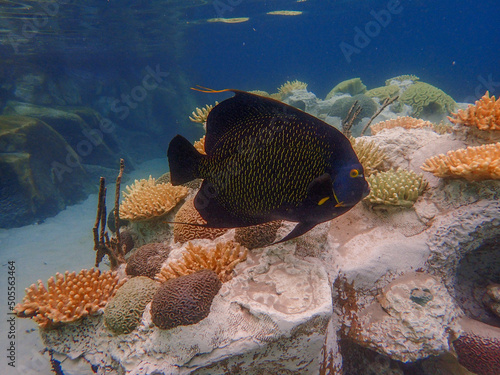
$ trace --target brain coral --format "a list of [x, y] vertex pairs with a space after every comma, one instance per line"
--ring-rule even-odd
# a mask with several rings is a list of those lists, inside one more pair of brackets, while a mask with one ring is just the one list
[[201, 216], [195, 208], [193, 199], [190, 199], [183, 204], [176, 215], [174, 221], [175, 221], [173, 233], [174, 233], [174, 241], [183, 243], [195, 239], [213, 239], [226, 233], [228, 229], [215, 228], [211, 228], [199, 226], [180, 224], [176, 223], [181, 223], [206, 224], [206, 222]]
[[281, 221], [273, 221], [266, 223], [262, 224], [253, 226], [240, 228], [236, 228], [235, 233], [235, 241], [239, 243], [248, 249], [253, 249], [263, 247], [272, 243], [275, 241], [277, 232], [280, 227], [282, 223]]
[[389, 79], [385, 81], [385, 84], [388, 86], [394, 84], [393, 80], [394, 81], [398, 82], [411, 81], [415, 82], [419, 81], [419, 77], [418, 77], [414, 75], [401, 75]]
[[222, 284], [214, 271], [205, 269], [189, 275], [183, 276], [169, 280], [163, 283], [153, 298], [151, 308], [152, 322], [161, 329], [170, 329], [182, 325], [188, 325], [195, 324], [208, 316], [213, 298], [216, 296]]
[[426, 114], [451, 112], [455, 109], [456, 105], [455, 101], [448, 95], [441, 90], [429, 84], [421, 82], [417, 82], [406, 89], [399, 99], [402, 102], [409, 105], [413, 108], [413, 115], [419, 117]]
[[163, 262], [167, 259], [171, 249], [168, 246], [161, 243], [151, 243], [142, 246], [127, 260], [126, 273], [131, 276], [145, 276], [153, 279], [160, 269]]
[[411, 207], [427, 186], [427, 182], [424, 180], [422, 175], [417, 175], [415, 172], [402, 169], [396, 171], [390, 170], [387, 172], [380, 172], [370, 176], [366, 179], [370, 187], [370, 194], [364, 199], [373, 204], [394, 206]]
[[460, 110], [456, 113], [451, 113], [452, 117], [447, 117], [451, 122], [457, 124], [462, 124], [468, 126], [474, 127], [480, 130], [500, 131], [500, 100], [496, 100], [494, 95], [490, 98], [488, 90], [485, 95], [479, 100], [475, 102], [475, 105], [469, 105], [466, 110]]
[[132, 332], [139, 324], [146, 305], [150, 302], [160, 286], [159, 283], [147, 277], [139, 276], [129, 280], [120, 288], [116, 294], [107, 305], [104, 311], [104, 321], [107, 328], [117, 334], [126, 334]]
[[375, 124], [370, 127], [372, 135], [374, 135], [381, 131], [385, 129], [393, 129], [391, 128], [401, 127], [405, 129], [424, 128], [428, 128], [432, 129], [433, 125], [431, 122], [422, 120], [407, 116], [402, 117], [398, 117], [395, 119], [391, 119], [384, 121], [379, 122]]
[[38, 287], [34, 284], [27, 288], [23, 302], [17, 305], [14, 310], [18, 317], [30, 317], [39, 324], [40, 328], [50, 328], [58, 324], [72, 322], [88, 315], [96, 314], [100, 308], [104, 307], [108, 301], [122, 284], [119, 280], [116, 272], [102, 272], [98, 270], [93, 269], [89, 270], [83, 270], [78, 273], [66, 271], [65, 274], [56, 273], [56, 278], [52, 277], [47, 281], [48, 289], [45, 288], [41, 280], [38, 281]]
[[465, 149], [461, 149], [454, 151], [449, 151], [446, 155], [442, 154], [427, 159], [421, 167], [422, 170], [430, 172], [439, 177], [463, 178], [469, 181], [475, 181], [491, 179], [496, 180], [500, 179], [500, 141], [499, 143], [474, 147], [468, 147]]
[[390, 85], [388, 86], [384, 86], [369, 90], [364, 94], [372, 98], [376, 97], [380, 99], [387, 99], [393, 97], [399, 93], [399, 90], [398, 86], [394, 85]]
[[186, 247], [183, 256], [180, 260], [170, 262], [162, 267], [160, 271], [156, 276], [156, 279], [161, 282], [180, 276], [191, 274], [202, 269], [212, 269], [223, 283], [231, 279], [234, 267], [239, 263], [245, 260], [247, 255], [247, 249], [239, 244], [232, 241], [222, 243], [217, 243], [215, 247], [207, 248], [200, 246], [195, 246], [190, 242]]
[[188, 188], [184, 186], [173, 186], [171, 183], [161, 184], [156, 183], [155, 179], [150, 176], [148, 180], [142, 179], [140, 181], [136, 180], [134, 184], [126, 187], [127, 192], [123, 192], [124, 198], [120, 206], [120, 218], [126, 219], [132, 221], [137, 221], [146, 220], [164, 215], [177, 205], [178, 202], [186, 196], [188, 192]]

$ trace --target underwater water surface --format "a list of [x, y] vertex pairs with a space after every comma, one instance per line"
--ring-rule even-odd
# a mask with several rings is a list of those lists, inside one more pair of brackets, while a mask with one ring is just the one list
[[[499, 4], [493, 1], [356, 0], [155, 0], [147, 1], [5, 0], [0, 3], [0, 228], [2, 346], [1, 367], [8, 374], [53, 374], [49, 359], [67, 360], [66, 374], [112, 373], [153, 374], [157, 362], [139, 354], [142, 341], [151, 336], [162, 354], [169, 352], [165, 331], [157, 331], [147, 311], [137, 340], [123, 357], [115, 353], [122, 336], [106, 331], [102, 322], [95, 320], [95, 346], [109, 344], [110, 357], [86, 357], [75, 349], [70, 362], [51, 336], [56, 330], [40, 336], [37, 324], [28, 318], [11, 323], [13, 303], [22, 303], [25, 288], [55, 274], [92, 268], [96, 261], [93, 232], [98, 204], [99, 177], [107, 178], [107, 214], [113, 210], [115, 182], [122, 158], [125, 164], [120, 200], [137, 179], [159, 178], [170, 170], [166, 155], [171, 141], [178, 133], [192, 143], [207, 134], [214, 140], [241, 119], [208, 122], [201, 109], [231, 97], [231, 93], [206, 93], [190, 88], [253, 90], [282, 102], [306, 112], [343, 132], [349, 109], [357, 99], [362, 111], [351, 123], [353, 136], [360, 137], [371, 116], [383, 107], [385, 97], [400, 96], [371, 123], [407, 116], [431, 122], [437, 133], [386, 133], [370, 135], [388, 155], [379, 172], [402, 167], [424, 176], [425, 181], [402, 176], [389, 178], [411, 180], [413, 198], [396, 198], [397, 204], [409, 210], [380, 209], [370, 196], [344, 215], [326, 224], [307, 211], [299, 238], [281, 245], [267, 246], [289, 234], [298, 220], [288, 206], [279, 208], [288, 215], [242, 218], [238, 210], [247, 197], [244, 189], [228, 191], [233, 217], [223, 222], [251, 224], [292, 217], [294, 225], [278, 223], [272, 240], [261, 240], [266, 228], [249, 235], [258, 245], [234, 272], [236, 283], [223, 285], [212, 307], [219, 314], [208, 318], [215, 331], [223, 314], [225, 298], [258, 316], [260, 311], [281, 329], [279, 317], [310, 313], [317, 318], [313, 340], [297, 341], [305, 354], [294, 364], [291, 342], [283, 367], [268, 368], [255, 359], [255, 373], [249, 370], [261, 347], [237, 348], [219, 357], [208, 347], [219, 340], [223, 348], [233, 333], [210, 340], [197, 336], [201, 347], [171, 356], [159, 373], [240, 373], [355, 374], [382, 373], [392, 366], [398, 374], [431, 374], [437, 370], [459, 375], [464, 370], [448, 357], [447, 334], [460, 314], [498, 329], [500, 323], [492, 305], [498, 304], [500, 225], [498, 172], [492, 167], [479, 179], [443, 179], [419, 168], [427, 158], [449, 151], [498, 142], [498, 120], [493, 115], [487, 137], [463, 131], [453, 114], [485, 96], [500, 96]], [[375, 344], [360, 345], [327, 317], [351, 305], [338, 297], [352, 285], [359, 285], [359, 312], [385, 287], [391, 289], [392, 275], [405, 276], [416, 271], [433, 276], [438, 282], [415, 278], [412, 288], [443, 296], [450, 320], [422, 330], [433, 331], [428, 351], [418, 347], [394, 354], [389, 343], [378, 351]], [[243, 237], [232, 231], [182, 240], [169, 223], [193, 199], [199, 186], [195, 184], [150, 228], [139, 220], [128, 228], [135, 240], [134, 251], [142, 245], [157, 242], [169, 245], [177, 261], [190, 240], [199, 247]], [[305, 199], [313, 196], [318, 207], [330, 200], [343, 207], [334, 190], [334, 172], [317, 187], [318, 174], [300, 185]], [[259, 112], [255, 133], [230, 137], [228, 142], [251, 166], [254, 156], [249, 157], [238, 142], [272, 143], [259, 128], [268, 114]], [[268, 156], [272, 170], [284, 186], [301, 174], [272, 164], [291, 144], [284, 138], [282, 148]], [[270, 325], [255, 333], [250, 328], [244, 333], [268, 343], [306, 328], [277, 331]], [[329, 302], [315, 304], [312, 291], [332, 289]], [[290, 267], [310, 276], [310, 282], [285, 277]], [[280, 362], [280, 350], [270, 345], [270, 363]], [[478, 369], [465, 365], [474, 374], [493, 374], [487, 364]], [[266, 262], [276, 268], [252, 280]], [[298, 285], [292, 297], [285, 292], [284, 282]], [[204, 214], [205, 223], [227, 209]], [[213, 179], [221, 177], [220, 164], [214, 164]], [[106, 256], [99, 269], [106, 272], [111, 266]], [[489, 161], [498, 162], [498, 151], [493, 150]], [[452, 217], [463, 218], [463, 228], [453, 222]], [[300, 160], [308, 172], [311, 159]], [[372, 264], [358, 271], [356, 264]], [[310, 267], [325, 270], [313, 275]], [[365, 178], [372, 171], [364, 165]], [[203, 212], [194, 200], [193, 209]], [[386, 235], [395, 243], [384, 243]], [[341, 157], [334, 157], [333, 168]]]

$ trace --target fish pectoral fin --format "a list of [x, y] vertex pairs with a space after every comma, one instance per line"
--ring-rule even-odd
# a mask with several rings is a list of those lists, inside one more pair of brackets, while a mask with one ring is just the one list
[[333, 185], [331, 177], [328, 173], [324, 173], [324, 174], [316, 178], [308, 185], [307, 192], [307, 198], [311, 200], [314, 204], [318, 204], [320, 205], [326, 201], [332, 194], [333, 189]]
[[291, 232], [281, 240], [274, 243], [272, 245], [278, 244], [292, 239], [300, 236], [304, 234], [316, 226], [319, 223], [303, 222], [299, 222]]

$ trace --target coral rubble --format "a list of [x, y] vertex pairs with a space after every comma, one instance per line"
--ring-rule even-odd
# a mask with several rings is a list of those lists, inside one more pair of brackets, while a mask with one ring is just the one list
[[116, 273], [111, 271], [103, 272], [93, 269], [83, 270], [78, 273], [67, 271], [63, 274], [57, 273], [55, 278], [51, 277], [47, 283], [46, 289], [41, 280], [38, 281], [38, 286], [34, 284], [27, 288], [23, 302], [17, 305], [14, 310], [18, 317], [29, 317], [38, 323], [41, 328], [49, 328], [62, 323], [74, 322], [86, 316], [95, 314], [106, 305], [108, 301], [115, 293], [121, 284]]
[[184, 198], [188, 192], [188, 188], [183, 186], [174, 186], [170, 183], [162, 184], [157, 184], [154, 178], [150, 176], [148, 180], [144, 179], [136, 180], [134, 184], [126, 187], [127, 192], [123, 192], [124, 199], [120, 206], [120, 217], [132, 221], [139, 221], [146, 220], [161, 216], [167, 213], [176, 206], [178, 202]]
[[476, 181], [492, 179], [496, 180], [500, 179], [500, 141], [499, 143], [474, 147], [469, 147], [454, 151], [449, 151], [446, 155], [442, 154], [427, 159], [422, 166], [421, 169], [432, 173], [436, 176], [446, 178], [463, 178], [469, 181]]
[[207, 269], [203, 269], [194, 273], [169, 280], [163, 283], [152, 299], [151, 311], [152, 319], [155, 325], [162, 329], [170, 329], [182, 325], [188, 325], [195, 324], [207, 317], [210, 311], [210, 307], [213, 299], [220, 289], [222, 284], [215, 272]]
[[234, 267], [239, 263], [245, 260], [247, 256], [247, 249], [239, 244], [232, 241], [217, 243], [215, 247], [204, 247], [200, 245], [194, 245], [190, 242], [186, 245], [185, 252], [180, 260], [170, 262], [162, 267], [156, 278], [159, 282], [164, 282], [170, 279], [185, 275], [189, 275], [202, 269], [209, 269], [214, 271], [222, 282], [229, 281], [232, 277]]

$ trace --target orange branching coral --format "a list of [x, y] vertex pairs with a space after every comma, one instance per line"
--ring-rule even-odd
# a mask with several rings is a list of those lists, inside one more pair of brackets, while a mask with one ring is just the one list
[[384, 129], [391, 129], [397, 127], [401, 127], [406, 129], [421, 128], [428, 127], [432, 129], [433, 125], [431, 122], [420, 119], [413, 118], [408, 116], [398, 117], [396, 119], [392, 119], [380, 122], [375, 124], [370, 127], [373, 136]]
[[51, 277], [47, 282], [48, 288], [47, 290], [40, 279], [38, 285], [32, 284], [26, 291], [26, 295], [22, 302], [15, 307], [14, 311], [18, 317], [29, 317], [38, 323], [41, 328], [49, 328], [58, 324], [72, 322], [88, 315], [96, 314], [100, 308], [103, 308], [114, 295], [117, 289], [122, 285], [116, 273], [111, 271], [103, 272], [93, 269], [83, 270], [78, 273], [67, 271], [63, 274], [57, 273], [55, 278]]
[[[189, 119], [193, 122], [201, 123], [202, 124], [206, 123], [207, 118], [210, 112], [213, 108], [215, 106], [211, 105], [206, 105], [205, 107], [201, 108], [201, 109], [197, 107], [192, 113], [193, 117], [189, 116]], [[218, 103], [217, 101], [215, 105], [219, 104]]]
[[206, 248], [202, 246], [196, 246], [189, 242], [185, 249], [186, 250], [181, 259], [177, 261], [172, 261], [162, 267], [160, 271], [156, 276], [156, 280], [163, 282], [173, 278], [190, 274], [203, 269], [209, 269], [215, 271], [222, 283], [231, 280], [234, 267], [239, 263], [245, 260], [248, 252], [246, 248], [237, 243], [232, 241], [221, 243], [217, 243], [216, 247]]
[[177, 205], [177, 203], [185, 197], [188, 193], [188, 188], [184, 186], [174, 186], [170, 183], [156, 183], [155, 179], [150, 176], [148, 180], [144, 179], [138, 180], [131, 186], [126, 186], [127, 192], [123, 192], [124, 199], [120, 206], [120, 218], [135, 221], [147, 220], [153, 218], [164, 215]]
[[195, 239], [210, 239], [212, 240], [221, 235], [227, 232], [228, 229], [220, 228], [211, 228], [199, 226], [182, 224], [176, 224], [180, 223], [206, 224], [206, 221], [203, 219], [194, 206], [193, 198], [183, 204], [176, 215], [174, 221], [175, 221], [173, 233], [174, 233], [174, 241], [183, 243]]
[[488, 90], [485, 95], [479, 100], [475, 102], [475, 105], [469, 105], [466, 110], [460, 110], [456, 113], [452, 113], [452, 117], [447, 117], [451, 122], [457, 124], [462, 124], [467, 126], [476, 127], [481, 130], [496, 131], [500, 131], [500, 100], [496, 100], [494, 96], [490, 97]]
[[203, 136], [200, 140], [195, 142], [194, 145], [194, 146], [199, 153], [206, 155], [205, 148], [205, 136]]
[[500, 141], [499, 143], [484, 145], [476, 147], [469, 147], [454, 151], [449, 151], [446, 156], [442, 154], [433, 157], [426, 160], [421, 168], [425, 171], [430, 172], [439, 177], [464, 178], [470, 181], [475, 181], [491, 179], [497, 180], [500, 179]]

